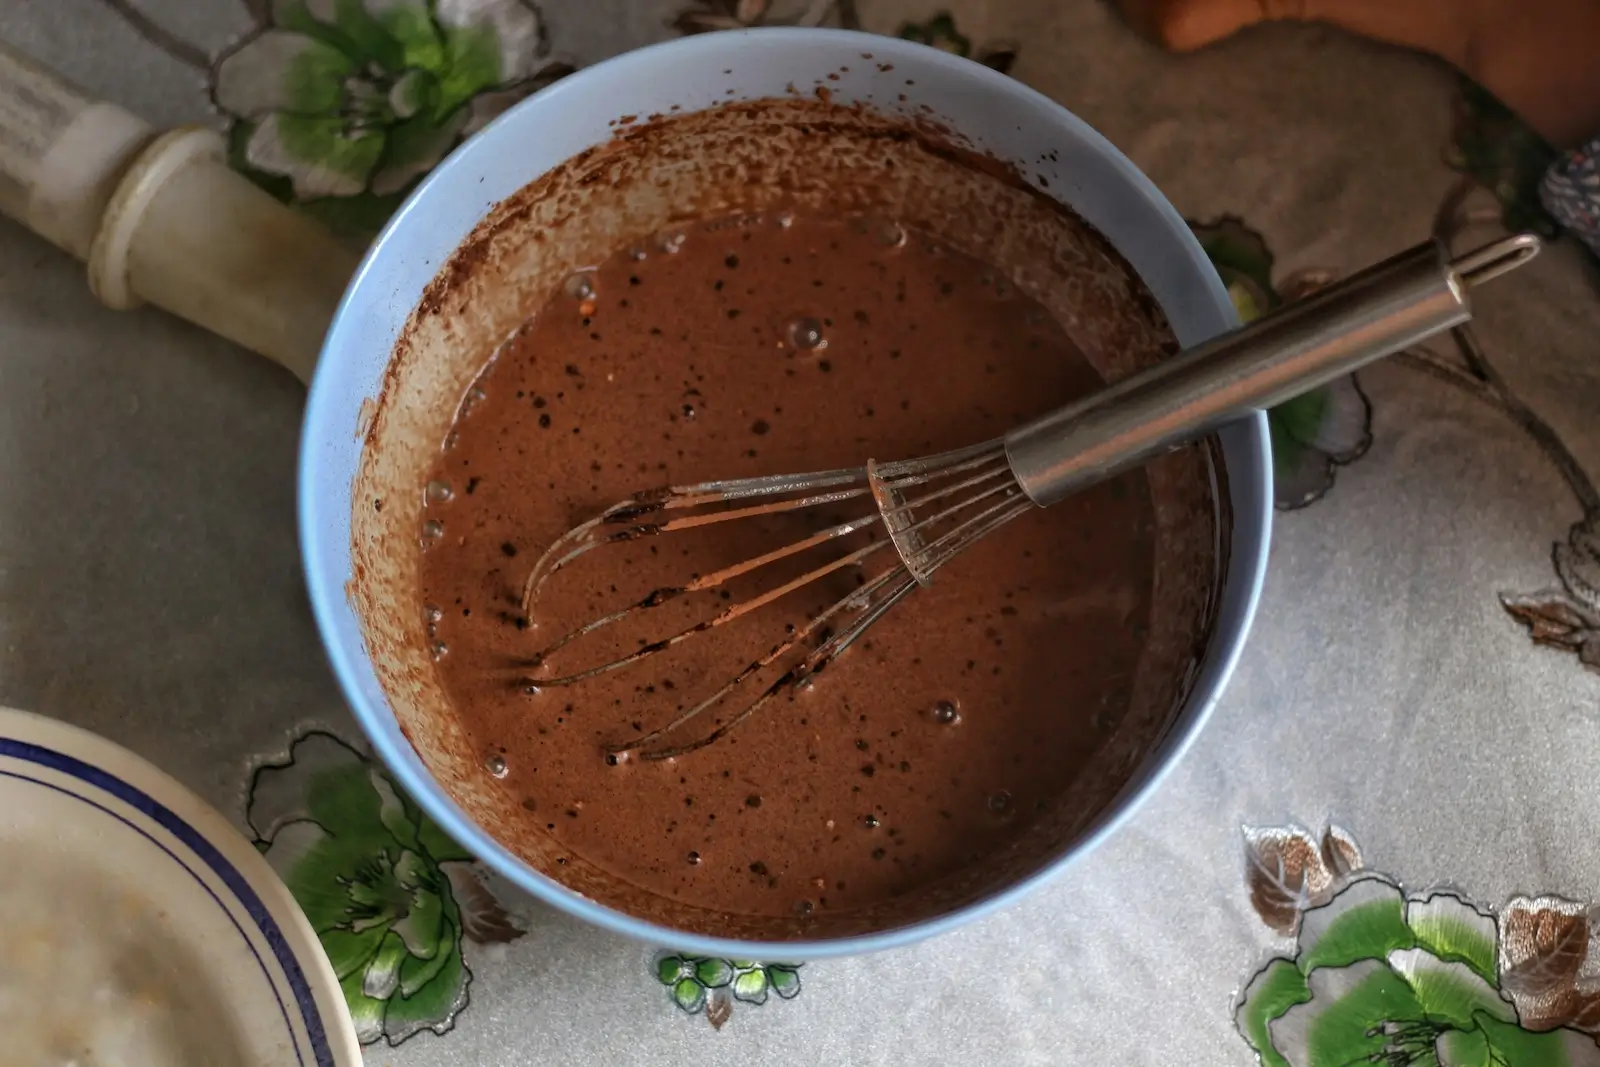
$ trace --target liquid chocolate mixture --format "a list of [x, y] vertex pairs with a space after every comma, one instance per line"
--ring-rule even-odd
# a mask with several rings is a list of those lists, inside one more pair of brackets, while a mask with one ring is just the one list
[[[1145, 476], [1133, 473], [1011, 523], [941, 570], [797, 695], [784, 694], [714, 745], [668, 761], [606, 760], [606, 746], [638, 737], [704, 698], [815, 612], [892, 562], [887, 552], [730, 625], [700, 634], [669, 652], [567, 687], [537, 681], [583, 669], [685, 627], [798, 571], [763, 571], [574, 642], [537, 667], [529, 661], [574, 626], [872, 508], [864, 499], [809, 512], [641, 539], [591, 553], [552, 579], [529, 619], [519, 609], [522, 582], [544, 549], [571, 526], [647, 486], [843, 467], [922, 455], [985, 440], [1102, 384], [1058, 323], [983, 264], [888, 221], [797, 216], [724, 218], [658, 236], [574, 277], [510, 340], [473, 389], [430, 477], [423, 534], [422, 591], [443, 684], [493, 776], [516, 797], [528, 821], [578, 855], [651, 892], [733, 913], [794, 917], [874, 905], [982, 861], [1058, 799], [1124, 713], [1150, 609], [1153, 519]], [[754, 680], [671, 741], [690, 741], [726, 720], [766, 685]]]

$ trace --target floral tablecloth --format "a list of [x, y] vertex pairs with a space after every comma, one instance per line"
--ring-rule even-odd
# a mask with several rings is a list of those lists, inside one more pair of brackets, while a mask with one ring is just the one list
[[[1481, 296], [1475, 326], [1274, 412], [1280, 517], [1261, 616], [1236, 678], [1198, 744], [1130, 825], [1048, 888], [990, 920], [898, 953], [812, 965], [693, 959], [611, 937], [516, 896], [408, 806], [399, 832], [376, 815], [392, 784], [368, 756], [324, 662], [302, 590], [294, 533], [293, 473], [302, 388], [279, 369], [158, 312], [112, 313], [93, 302], [79, 265], [14, 225], [0, 226], [0, 701], [84, 724], [148, 756], [234, 818], [282, 872], [325, 942], [374, 1065], [816, 1062], [1218, 1064], [1600, 1064], [1600, 960], [1590, 959], [1591, 911], [1600, 893], [1600, 270], [1569, 240]], [[911, 37], [981, 59], [1061, 100], [1125, 149], [1192, 220], [1247, 317], [1435, 232], [1466, 242], [1506, 227], [1548, 227], [1530, 193], [1549, 151], [1480, 92], [1427, 61], [1310, 27], [1272, 27], [1183, 60], [1158, 53], [1094, 0], [963, 0], [945, 10], [906, 0], [60, 0], [0, 5], [0, 38], [160, 125], [203, 120], [227, 131], [236, 167], [359, 240], [458, 139], [519, 96], [609, 54], [676, 34], [762, 23], [842, 24]]]

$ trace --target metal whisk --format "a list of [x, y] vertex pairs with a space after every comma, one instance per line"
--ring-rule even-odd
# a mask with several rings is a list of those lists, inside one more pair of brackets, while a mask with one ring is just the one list
[[[693, 593], [717, 589], [744, 575], [881, 525], [888, 536], [830, 558], [751, 597], [726, 604], [711, 617], [608, 661], [560, 677], [524, 677], [521, 684], [536, 688], [567, 686], [638, 663], [840, 572], [862, 568], [868, 559], [892, 545], [893, 563], [798, 627], [712, 692], [660, 727], [607, 751], [613, 763], [629, 753], [658, 761], [711, 745], [782, 693], [805, 685], [907, 595], [971, 545], [1017, 517], [1211, 433], [1233, 420], [1283, 401], [1471, 319], [1467, 290], [1531, 260], [1541, 248], [1537, 237], [1519, 234], [1453, 260], [1438, 242], [1423, 244], [1294, 304], [1016, 428], [1002, 438], [928, 457], [812, 473], [709, 482], [640, 492], [563, 535], [540, 557], [523, 587], [522, 608], [532, 619], [543, 584], [563, 568], [596, 548], [709, 525], [826, 507], [870, 497], [874, 509], [752, 558], [743, 559], [677, 586], [657, 588], [641, 600], [572, 630], [527, 662], [532, 670], [578, 639]], [[675, 745], [666, 740], [725, 700], [750, 678], [782, 662], [784, 672], [713, 730]]]

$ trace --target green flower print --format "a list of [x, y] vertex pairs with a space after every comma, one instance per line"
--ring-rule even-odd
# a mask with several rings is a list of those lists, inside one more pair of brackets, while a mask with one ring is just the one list
[[514, 101], [569, 71], [570, 67], [541, 65], [546, 46], [540, 14], [523, 0], [273, 0], [270, 23], [220, 58], [213, 69], [212, 99], [231, 121], [229, 136], [232, 163], [280, 198], [315, 205], [315, 213], [349, 228], [374, 229], [396, 207], [406, 191], [460, 140]]
[[[1589, 935], [1586, 907], [1554, 898], [1514, 899], [1496, 917], [1447, 892], [1409, 896], [1384, 876], [1362, 872], [1355, 844], [1344, 831], [1330, 830], [1319, 842], [1298, 828], [1247, 831], [1247, 881], [1256, 911], [1274, 930], [1297, 937], [1294, 955], [1273, 959], [1254, 976], [1241, 995], [1234, 1014], [1238, 1030], [1265, 1067], [1330, 1067], [1369, 1063], [1389, 1067], [1600, 1067], [1600, 1049], [1590, 1032], [1600, 1021], [1600, 994], [1583, 992], [1578, 975], [1587, 958]], [[1284, 908], [1297, 912], [1289, 922]]]
[[970, 37], [960, 33], [952, 16], [947, 12], [941, 12], [922, 23], [906, 23], [901, 26], [897, 36], [966, 58], [970, 58], [1005, 73], [1009, 72], [1017, 57], [1018, 47], [1012, 42], [989, 42], [976, 46]]
[[464, 939], [506, 941], [523, 934], [479, 879], [467, 854], [419, 811], [377, 766], [328, 733], [312, 732], [293, 742], [287, 763], [260, 767], [251, 785], [247, 818], [260, 849], [291, 890], [328, 953], [363, 1044], [384, 1038], [393, 1046], [425, 1028], [444, 1034], [467, 1002], [471, 975], [462, 956]]
[[[1356, 461], [1370, 446], [1371, 407], [1354, 374], [1289, 400], [1267, 412], [1273, 455], [1276, 506], [1286, 510], [1305, 506], [1321, 498], [1332, 487], [1337, 467]], [[1272, 275], [1274, 258], [1261, 235], [1236, 218], [1225, 217], [1214, 222], [1189, 224], [1228, 290], [1240, 318], [1247, 323], [1283, 304], [1309, 295], [1334, 279], [1325, 271], [1301, 271], [1275, 284]]]
[[924, 23], [905, 23], [899, 31], [899, 37], [965, 57], [971, 56], [972, 40], [959, 32], [952, 16], [947, 12], [940, 12]]
[[667, 954], [656, 961], [657, 979], [668, 988], [677, 1007], [690, 1014], [697, 1014], [704, 1010], [713, 1026], [720, 1029], [731, 1013], [732, 1000], [757, 1005], [766, 1003], [771, 993], [783, 999], [793, 999], [800, 991], [799, 964], [768, 964]]
[[1531, 230], [1552, 238], [1559, 228], [1542, 206], [1538, 191], [1544, 175], [1557, 156], [1556, 150], [1482, 86], [1463, 76], [1456, 104], [1452, 140], [1444, 155], [1448, 165], [1490, 191], [1500, 203], [1503, 226], [1512, 231]]

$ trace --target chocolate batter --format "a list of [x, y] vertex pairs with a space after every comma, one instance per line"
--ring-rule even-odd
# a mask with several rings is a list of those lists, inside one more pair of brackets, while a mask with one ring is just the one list
[[[1059, 324], [983, 264], [887, 220], [798, 216], [723, 218], [657, 236], [571, 278], [500, 352], [471, 392], [430, 477], [422, 536], [422, 592], [440, 674], [491, 775], [517, 798], [528, 820], [588, 860], [651, 892], [734, 913], [793, 917], [883, 903], [985, 859], [1061, 796], [1123, 715], [1150, 610], [1153, 516], [1144, 474], [1130, 474], [1007, 526], [942, 570], [798, 695], [780, 697], [715, 745], [670, 761], [606, 761], [605, 748], [666, 723], [862, 578], [850, 572], [644, 662], [568, 687], [528, 686], [528, 678], [578, 670], [715, 613], [724, 601], [716, 590], [669, 604], [636, 625], [580, 640], [532, 671], [526, 661], [576, 624], [871, 508], [863, 499], [817, 512], [650, 538], [594, 552], [552, 580], [530, 620], [518, 608], [522, 583], [541, 551], [571, 526], [647, 486], [830, 468], [917, 456], [990, 438], [1101, 384]], [[743, 706], [737, 694], [676, 741], [691, 740]], [[735, 600], [782, 579], [764, 571], [725, 591]]]

